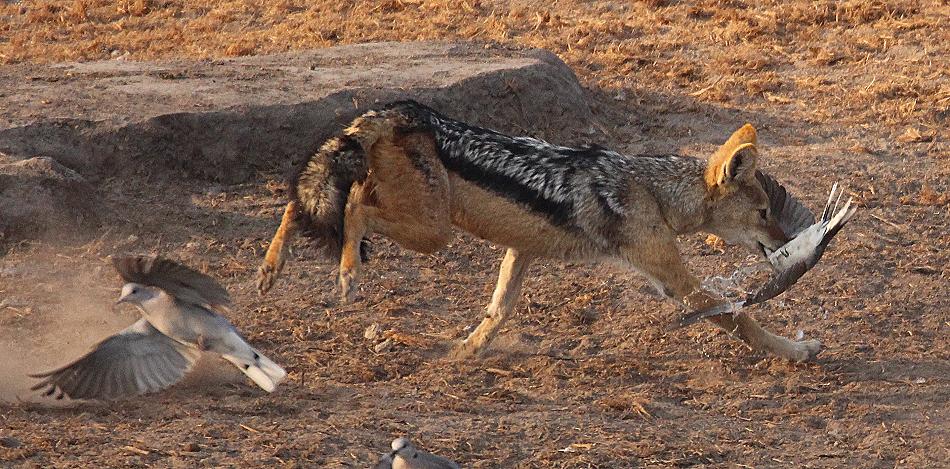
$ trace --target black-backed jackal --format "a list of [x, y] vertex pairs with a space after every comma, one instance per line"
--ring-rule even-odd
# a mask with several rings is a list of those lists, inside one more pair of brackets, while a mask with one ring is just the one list
[[[446, 245], [453, 237], [453, 225], [488, 241], [507, 247], [496, 287], [482, 323], [454, 350], [458, 357], [476, 354], [485, 348], [514, 309], [528, 265], [536, 258], [619, 263], [643, 274], [665, 295], [692, 309], [709, 309], [721, 301], [701, 290], [699, 281], [687, 271], [677, 248], [676, 235], [701, 231], [711, 233], [758, 253], [781, 246], [788, 240], [769, 211], [769, 199], [758, 179], [755, 129], [749, 124], [739, 129], [707, 160], [674, 155], [625, 156], [599, 147], [570, 148], [527, 137], [512, 137], [453, 120], [417, 102], [400, 101], [358, 117], [340, 134], [331, 138], [312, 156], [290, 184], [291, 197], [259, 272], [258, 287], [262, 294], [271, 288], [284, 263], [292, 237], [298, 231], [307, 232], [339, 259], [339, 284], [343, 301], [352, 300], [361, 264], [361, 240], [373, 233], [381, 234], [414, 251], [430, 254]], [[822, 347], [818, 341], [794, 341], [768, 332], [748, 315], [741, 312], [707, 318], [754, 348], [796, 361], [812, 359]]]

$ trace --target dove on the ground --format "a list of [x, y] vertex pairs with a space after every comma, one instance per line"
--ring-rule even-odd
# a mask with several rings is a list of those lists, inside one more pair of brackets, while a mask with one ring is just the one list
[[779, 184], [765, 174], [757, 174], [770, 199], [770, 207], [780, 226], [790, 236], [795, 236], [789, 242], [772, 252], [765, 252], [774, 272], [772, 276], [758, 289], [736, 303], [727, 303], [704, 310], [691, 312], [681, 317], [676, 326], [681, 327], [695, 323], [704, 318], [734, 312], [742, 307], [766, 302], [786, 291], [819, 262], [831, 240], [855, 215], [857, 207], [853, 207], [851, 198], [839, 209], [842, 193], [838, 189], [838, 183], [834, 184], [820, 218], [816, 222], [813, 214], [792, 196]]
[[384, 455], [377, 463], [373, 469], [461, 469], [458, 464], [447, 459], [436, 455], [419, 450], [406, 437], [401, 437], [394, 440], [391, 444], [392, 451]]
[[125, 282], [118, 303], [130, 303], [138, 307], [143, 317], [133, 325], [98, 343], [84, 356], [58, 369], [29, 376], [43, 379], [32, 390], [45, 389], [45, 395], [51, 395], [58, 391], [57, 398], [106, 400], [155, 392], [179, 382], [192, 367], [202, 351], [216, 353], [236, 366], [264, 390], [271, 392], [286, 376], [285, 370], [248, 344], [238, 331], [222, 314], [230, 310], [231, 300], [226, 290], [211, 277], [173, 261], [157, 257], [131, 256], [112, 259], [114, 266]]

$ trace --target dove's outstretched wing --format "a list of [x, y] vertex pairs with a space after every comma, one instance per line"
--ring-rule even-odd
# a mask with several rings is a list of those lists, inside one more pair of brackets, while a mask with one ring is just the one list
[[163, 290], [180, 301], [198, 305], [207, 305], [213, 308], [221, 307], [225, 309], [230, 308], [231, 300], [227, 290], [211, 277], [179, 263], [161, 257], [141, 256], [127, 256], [113, 258], [113, 264], [123, 280], [159, 288]]
[[88, 353], [74, 362], [55, 370], [30, 376], [44, 379], [30, 389], [35, 390], [46, 388], [45, 395], [52, 395], [58, 390], [57, 398], [108, 400], [159, 391], [176, 383], [191, 369], [200, 354], [198, 350], [179, 343], [161, 333], [143, 318], [131, 326], [99, 343]]
[[815, 223], [815, 215], [793, 196], [779, 183], [767, 173], [756, 171], [755, 176], [769, 198], [769, 211], [777, 221], [779, 226], [788, 238], [793, 238], [808, 227]]

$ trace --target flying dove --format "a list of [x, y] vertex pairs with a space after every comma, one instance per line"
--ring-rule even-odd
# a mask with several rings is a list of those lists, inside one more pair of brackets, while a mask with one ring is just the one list
[[837, 182], [833, 186], [820, 218], [816, 223], [814, 215], [772, 178], [762, 172], [755, 174], [769, 196], [771, 210], [785, 234], [794, 238], [773, 252], [765, 252], [774, 272], [764, 285], [735, 304], [719, 305], [708, 309], [692, 312], [681, 317], [678, 323], [679, 327], [690, 325], [706, 317], [732, 312], [739, 308], [765, 302], [779, 295], [787, 290], [818, 263], [832, 238], [852, 219], [856, 212], [856, 207], [851, 206], [851, 198], [838, 210], [842, 193], [838, 189]]
[[178, 263], [158, 257], [132, 256], [112, 259], [114, 266], [125, 282], [118, 303], [131, 303], [139, 308], [143, 317], [129, 327], [95, 345], [92, 350], [77, 360], [58, 369], [30, 376], [44, 379], [31, 390], [46, 388], [45, 395], [50, 396], [59, 389], [58, 398], [107, 400], [155, 392], [177, 383], [192, 367], [202, 351], [217, 353], [236, 366], [264, 390], [272, 392], [286, 375], [285, 370], [249, 345], [232, 324], [221, 314], [229, 311], [231, 301], [228, 292], [212, 278]]
[[391, 444], [392, 451], [384, 455], [374, 467], [374, 469], [460, 469], [460, 466], [454, 462], [436, 455], [419, 450], [413, 446], [411, 442], [405, 437], [401, 437], [394, 440]]

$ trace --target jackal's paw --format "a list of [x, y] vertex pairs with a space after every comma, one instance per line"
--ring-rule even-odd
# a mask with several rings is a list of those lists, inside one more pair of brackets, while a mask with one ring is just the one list
[[355, 299], [356, 291], [356, 273], [351, 271], [349, 272], [341, 272], [338, 279], [338, 282], [340, 294], [340, 302], [343, 304], [349, 304]]
[[257, 286], [258, 291], [261, 296], [265, 295], [273, 286], [279, 273], [280, 268], [267, 262], [263, 262], [258, 271]]
[[823, 347], [820, 341], [813, 339], [793, 342], [794, 348], [787, 358], [790, 360], [797, 362], [803, 362], [813, 360], [821, 352]]
[[448, 357], [452, 359], [463, 359], [474, 358], [480, 353], [480, 349], [473, 341], [466, 339], [457, 343], [449, 353]]

